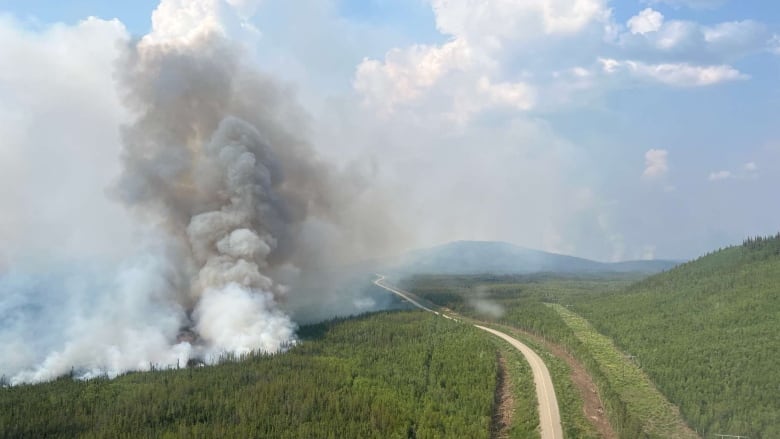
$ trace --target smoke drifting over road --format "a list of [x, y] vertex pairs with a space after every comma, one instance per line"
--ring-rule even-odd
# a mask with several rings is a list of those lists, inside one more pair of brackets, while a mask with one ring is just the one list
[[[122, 128], [121, 176], [110, 191], [144, 227], [139, 251], [117, 269], [96, 268], [91, 274], [65, 275], [70, 280], [50, 294], [51, 285], [39, 279], [0, 281], [0, 290], [9, 292], [0, 302], [0, 316], [8, 316], [7, 324], [0, 328], [0, 341], [5, 342], [0, 369], [14, 383], [47, 380], [72, 370], [83, 377], [185, 363], [192, 357], [214, 362], [222, 353], [275, 352], [294, 340], [296, 325], [285, 310], [285, 304], [316, 302], [317, 298], [296, 298], [295, 283], [304, 283], [304, 274], [321, 266], [325, 258], [332, 264], [367, 247], [380, 246], [385, 234], [355, 224], [383, 227], [377, 206], [366, 207], [353, 180], [329, 171], [300, 133], [306, 118], [284, 87], [253, 69], [241, 46], [231, 41], [225, 17], [239, 19], [232, 6], [251, 9], [245, 2], [163, 0], [153, 16], [153, 32], [124, 46], [116, 68], [119, 93], [134, 121]], [[32, 341], [28, 333], [42, 330], [47, 333]]]

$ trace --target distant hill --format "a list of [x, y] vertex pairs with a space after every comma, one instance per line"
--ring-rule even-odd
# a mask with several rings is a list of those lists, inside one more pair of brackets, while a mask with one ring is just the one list
[[744, 244], [718, 251], [664, 273], [649, 277], [621, 291], [595, 297], [581, 296], [573, 308], [593, 323], [600, 331], [613, 338], [618, 346], [634, 355], [662, 392], [679, 407], [691, 426], [706, 438], [716, 434], [730, 434], [758, 438], [780, 438], [780, 335], [780, 234], [774, 237], [747, 240]]
[[606, 263], [570, 256], [519, 247], [505, 242], [479, 241], [457, 241], [430, 248], [411, 251], [403, 256], [398, 263], [388, 265], [391, 272], [403, 273], [450, 274], [527, 274], [544, 272], [570, 274], [631, 273], [653, 274], [673, 268], [679, 263], [673, 261], [653, 260]]

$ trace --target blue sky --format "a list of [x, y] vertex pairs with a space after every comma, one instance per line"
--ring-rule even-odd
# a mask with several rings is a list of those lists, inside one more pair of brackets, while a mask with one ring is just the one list
[[[780, 185], [780, 80], [780, 3], [729, 0], [557, 0], [548, 16], [537, 6], [549, 1], [331, 0], [262, 0], [247, 21], [258, 31], [244, 41], [260, 70], [287, 85], [310, 117], [310, 140], [335, 168], [369, 170], [372, 182], [409, 215], [396, 220], [416, 230], [406, 246], [430, 245], [457, 239], [497, 239], [531, 247], [606, 260], [646, 258], [688, 258], [739, 241], [747, 235], [776, 233], [780, 226], [780, 206], [772, 202]], [[149, 33], [156, 1], [0, 1], [0, 12], [14, 18], [0, 42], [47, 35], [54, 23], [63, 23], [74, 36], [85, 30], [79, 22], [89, 16], [121, 21], [131, 36]], [[94, 33], [126, 39], [120, 31], [96, 23]], [[41, 62], [31, 56], [13, 63], [34, 71]], [[110, 83], [111, 70], [94, 74]], [[93, 90], [96, 96], [116, 91]], [[36, 118], [34, 107], [23, 114]], [[111, 57], [109, 45], [100, 51]]]
[[70, 0], [65, 2], [53, 0], [27, 0], [23, 1], [11, 0], [0, 0], [0, 10], [10, 13], [22, 20], [43, 24], [61, 22], [73, 24], [89, 16], [95, 16], [106, 19], [117, 18], [124, 23], [131, 33], [140, 35], [145, 33], [151, 28], [150, 17], [152, 12], [159, 2], [152, 0], [140, 0], [116, 2], [101, 0]]
[[[49, 0], [0, 0], [0, 10], [11, 13], [20, 18], [33, 18], [43, 23], [63, 22], [72, 23], [91, 15], [103, 18], [119, 18], [133, 34], [142, 34], [150, 30], [150, 15], [159, 2], [155, 0], [138, 0], [130, 2], [114, 2], [102, 0], [71, 0], [64, 2]], [[674, 14], [675, 18], [693, 20], [705, 23], [713, 23], [731, 20], [757, 19], [774, 26], [780, 24], [780, 6], [771, 2], [741, 1], [732, 0], [723, 2], [717, 7], [686, 8], [679, 5], [630, 0], [611, 2], [616, 18], [623, 21], [627, 20], [643, 7], [651, 6], [664, 13]], [[423, 34], [434, 35], [430, 27], [435, 18], [429, 6], [422, 0], [344, 0], [337, 2], [338, 10], [346, 18], [374, 23], [378, 25], [390, 24]]]

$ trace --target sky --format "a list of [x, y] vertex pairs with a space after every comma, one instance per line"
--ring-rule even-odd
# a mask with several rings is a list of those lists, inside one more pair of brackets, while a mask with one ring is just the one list
[[[754, 235], [775, 234], [780, 228], [780, 123], [780, 3], [734, 0], [265, 0], [224, 0], [223, 9], [232, 19], [231, 35], [261, 71], [284, 83], [308, 117], [301, 129], [318, 153], [335, 171], [359, 175], [371, 190], [387, 198], [388, 216], [405, 230], [392, 251], [464, 239], [508, 241], [522, 246], [607, 261], [656, 258], [689, 259]], [[52, 253], [103, 255], [134, 241], [127, 213], [110, 198], [109, 189], [119, 173], [120, 126], [131, 119], [114, 81], [121, 42], [148, 34], [156, 1], [111, 2], [105, 1], [0, 0], [0, 197], [0, 240], [9, 243], [0, 253], [0, 263]]]

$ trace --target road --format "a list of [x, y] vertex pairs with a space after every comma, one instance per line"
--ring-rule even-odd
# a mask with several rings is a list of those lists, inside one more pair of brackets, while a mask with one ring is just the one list
[[[550, 374], [542, 359], [530, 348], [516, 339], [502, 332], [479, 325], [474, 326], [503, 339], [508, 342], [522, 353], [531, 367], [535, 384], [539, 406], [541, 439], [563, 439], [563, 435], [558, 404]], [[377, 274], [378, 278], [374, 282], [374, 284], [399, 296], [413, 305], [421, 309], [451, 320], [460, 321], [455, 318], [439, 312], [423, 305], [410, 296], [410, 294], [389, 285], [384, 282], [385, 277]]]

